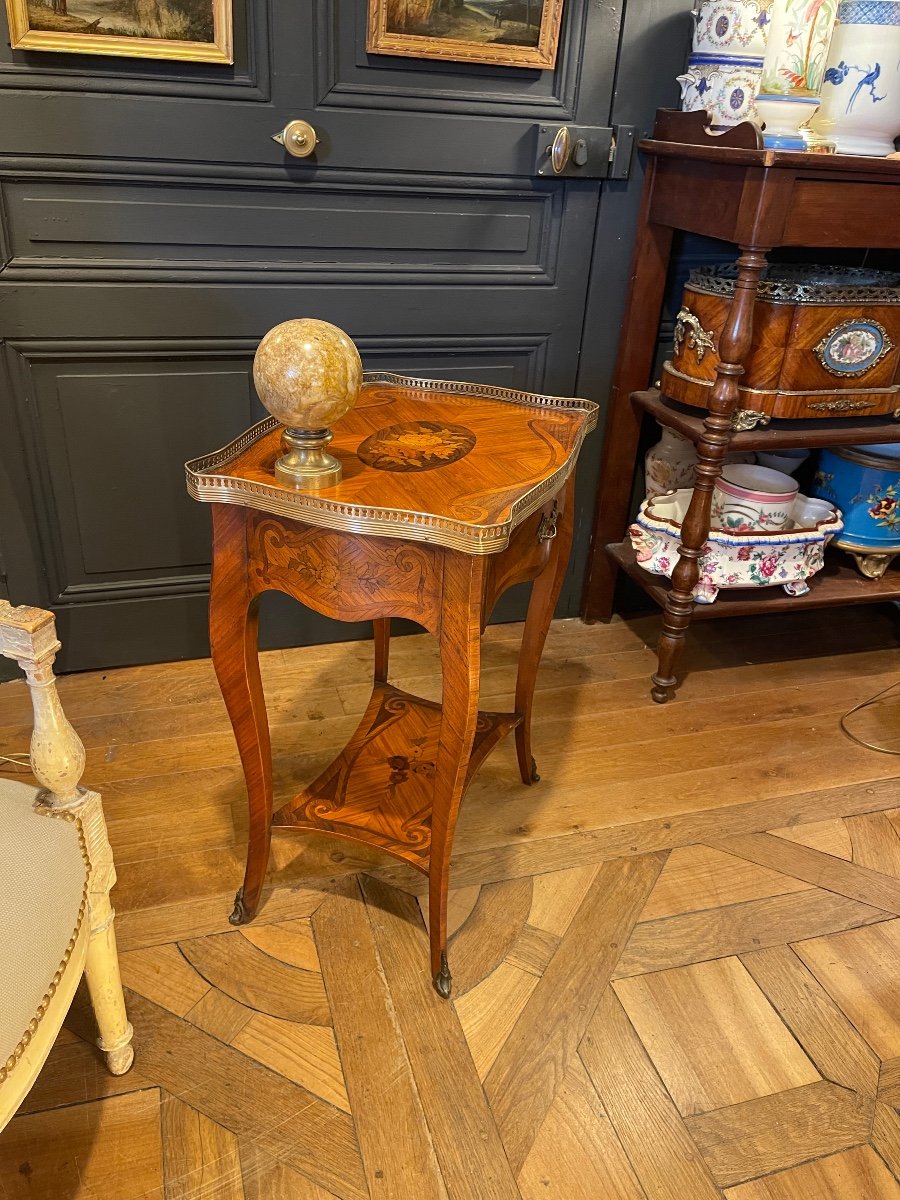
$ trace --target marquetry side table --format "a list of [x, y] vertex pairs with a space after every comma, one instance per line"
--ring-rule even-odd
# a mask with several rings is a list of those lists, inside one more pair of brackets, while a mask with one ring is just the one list
[[[459, 808], [466, 786], [491, 749], [514, 728], [520, 774], [526, 786], [538, 780], [530, 745], [530, 718], [538, 664], [566, 569], [572, 538], [574, 467], [582, 441], [596, 422], [597, 406], [587, 401], [533, 395], [512, 390], [367, 373], [356, 407], [334, 426], [331, 450], [343, 463], [343, 481], [318, 492], [299, 491], [276, 480], [273, 467], [281, 451], [281, 426], [270, 417], [219, 452], [186, 464], [189, 494], [212, 505], [214, 542], [210, 604], [211, 652], [245, 772], [250, 814], [247, 865], [231, 921], [243, 925], [256, 915], [269, 856], [271, 829], [318, 831], [377, 847], [428, 875], [431, 972], [437, 992], [448, 998], [452, 984], [446, 957], [446, 922], [450, 851]], [[257, 654], [257, 597], [266, 590], [281, 590], [318, 612], [342, 620], [375, 622], [374, 691], [358, 728], [336, 760], [273, 817], [271, 747]], [[480, 639], [491, 610], [507, 587], [534, 580], [520, 654], [513, 712], [479, 712]], [[443, 681], [442, 705], [400, 691], [387, 681], [391, 617], [409, 618], [439, 638]]]

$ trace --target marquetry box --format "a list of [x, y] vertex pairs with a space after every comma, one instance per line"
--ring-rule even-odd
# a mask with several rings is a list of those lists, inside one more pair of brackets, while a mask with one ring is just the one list
[[[754, 312], [752, 344], [739, 385], [739, 408], [781, 418], [827, 418], [837, 416], [900, 414], [900, 275], [854, 268], [777, 265], [771, 265], [761, 283]], [[716, 373], [718, 344], [735, 290], [736, 268], [732, 265], [699, 267], [691, 272], [676, 321], [673, 358], [664, 364], [661, 385], [663, 395], [686, 404], [707, 408]]]

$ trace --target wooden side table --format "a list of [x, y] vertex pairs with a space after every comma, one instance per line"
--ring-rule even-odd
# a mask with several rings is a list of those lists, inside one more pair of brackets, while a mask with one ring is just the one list
[[[712, 492], [728, 449], [760, 449], [900, 441], [900, 425], [890, 419], [791, 421], [754, 429], [755, 412], [740, 410], [739, 380], [752, 342], [755, 299], [770, 249], [785, 246], [900, 248], [900, 160], [764, 150], [758, 127], [746, 122], [721, 135], [708, 135], [706, 114], [658, 111], [654, 137], [639, 144], [649, 158], [622, 335], [610, 399], [583, 617], [588, 621], [611, 618], [617, 572], [621, 566], [665, 609], [651, 696], [664, 703], [676, 687], [676, 666], [694, 610], [693, 591], [709, 529]], [[705, 417], [700, 409], [687, 412], [646, 389], [652, 369], [673, 235], [676, 228], [739, 244], [736, 289], [718, 347], [718, 363]], [[670, 586], [638, 567], [625, 537], [642, 413], [646, 411], [697, 443], [694, 495], [683, 523], [680, 555]], [[812, 579], [808, 596], [750, 599], [736, 592], [701, 610], [705, 617], [896, 598], [900, 590], [888, 581], [864, 581], [851, 570], [828, 569]]]
[[[256, 914], [269, 856], [271, 829], [317, 831], [376, 846], [429, 876], [431, 976], [440, 995], [450, 996], [451, 981], [446, 954], [447, 895], [452, 838], [465, 787], [492, 748], [513, 728], [523, 784], [538, 780], [530, 745], [531, 708], [538, 665], [568, 560], [573, 524], [573, 470], [582, 441], [596, 422], [596, 404], [491, 388], [369, 373], [355, 408], [335, 426], [331, 451], [343, 462], [343, 481], [320, 492], [307, 492], [277, 483], [272, 466], [281, 451], [281, 426], [269, 417], [218, 453], [187, 463], [188, 490], [195, 499], [212, 504], [214, 538], [209, 630], [213, 662], [235, 733], [246, 779], [250, 813], [247, 870], [230, 920], [243, 925]], [[262, 591], [283, 591], [320, 613], [345, 621], [373, 620], [375, 632], [374, 689], [358, 729], [332, 765], [273, 817], [270, 739], [257, 655], [257, 601]], [[535, 580], [526, 618], [512, 713], [478, 712], [481, 634], [496, 600], [509, 586]], [[441, 706], [401, 691], [387, 682], [391, 616], [409, 618], [439, 638], [444, 692]]]

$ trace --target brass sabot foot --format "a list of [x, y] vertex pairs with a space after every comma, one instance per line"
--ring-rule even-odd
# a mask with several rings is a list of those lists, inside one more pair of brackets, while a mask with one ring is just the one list
[[239, 926], [248, 923], [255, 914], [249, 912], [244, 904], [243, 891], [243, 887], [240, 887], [235, 896], [233, 910], [229, 917], [229, 921], [232, 925]]
[[444, 999], [449, 999], [451, 993], [452, 983], [452, 978], [449, 970], [446, 952], [443, 952], [441, 956], [441, 969], [434, 979], [434, 987], [438, 994]]

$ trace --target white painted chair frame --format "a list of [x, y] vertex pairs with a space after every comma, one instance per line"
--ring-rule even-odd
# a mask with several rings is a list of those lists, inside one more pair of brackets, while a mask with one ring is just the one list
[[12, 1055], [0, 1067], [0, 1130], [8, 1122], [33, 1084], [55, 1040], [82, 974], [86, 980], [99, 1032], [98, 1044], [113, 1075], [124, 1074], [133, 1065], [132, 1028], [127, 1018], [121, 982], [110, 893], [116, 877], [100, 796], [79, 785], [85, 762], [84, 746], [62, 711], [52, 667], [59, 647], [54, 618], [50, 612], [24, 606], [16, 608], [0, 599], [0, 654], [17, 661], [25, 674], [33, 705], [34, 725], [30, 748], [31, 770], [42, 787], [33, 805], [36, 811], [75, 822], [88, 868], [86, 900], [67, 952], [67, 958], [48, 985], [41, 1006]]

